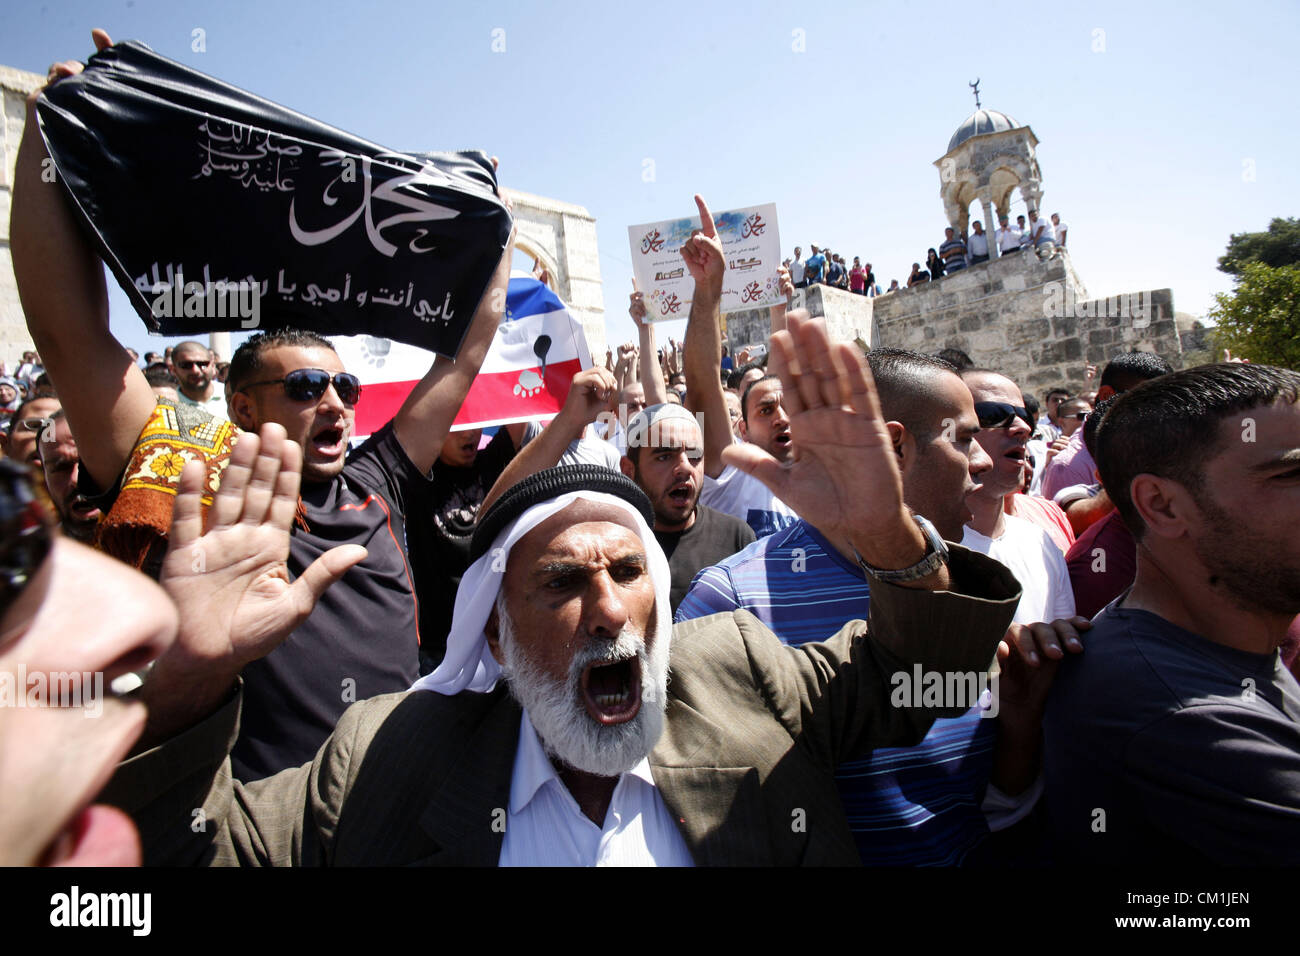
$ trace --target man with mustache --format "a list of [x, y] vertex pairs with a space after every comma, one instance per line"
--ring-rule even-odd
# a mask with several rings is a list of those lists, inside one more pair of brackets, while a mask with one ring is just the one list
[[[311, 758], [350, 702], [408, 687], [419, 675], [420, 632], [403, 527], [409, 504], [441, 452], [451, 424], [489, 348], [503, 312], [512, 252], [509, 241], [475, 310], [455, 361], [436, 358], [394, 417], [357, 450], [349, 451], [362, 382], [346, 370], [329, 339], [305, 330], [276, 327], [274, 315], [264, 316], [268, 330], [252, 336], [233, 354], [224, 391], [231, 421], [249, 434], [270, 423], [282, 426], [303, 451], [301, 509], [294, 531], [289, 566], [296, 575], [337, 544], [365, 546], [367, 555], [274, 653], [250, 663], [235, 769], [242, 779], [256, 779]], [[131, 508], [124, 499], [116, 514], [148, 514], [152, 544], [131, 548], [143, 565], [160, 553], [176, 481], [178, 452], [139, 462], [145, 442], [175, 420], [178, 439], [215, 430], [201, 409], [160, 405], [144, 374], [111, 334], [103, 265], [74, 215], [62, 185], [44, 182], [42, 162], [48, 159], [36, 114], [37, 92], [31, 95], [14, 180], [11, 232], [15, 274], [29, 329], [55, 383], [78, 446], [82, 490], [107, 514], [102, 539], [115, 516], [116, 496], [132, 492], [121, 480], [134, 459], [138, 465], [131, 479], [168, 484], [167, 490], [147, 490], [150, 501]], [[209, 385], [211, 353], [199, 343], [186, 343], [170, 351], [179, 376]], [[50, 83], [82, 71], [81, 63], [63, 62], [51, 66]], [[225, 448], [211, 448], [212, 482], [221, 480]], [[104, 31], [93, 32], [100, 51], [112, 44]]]
[[[1032, 807], [1031, 778], [1012, 770], [1010, 759], [1033, 765], [1019, 741], [1036, 735], [1040, 714], [1011, 706], [988, 713], [972, 703], [968, 713], [938, 722], [917, 746], [881, 748], [840, 768], [836, 781], [863, 865], [949, 865], [976, 861], [991, 830], [1007, 829]], [[927, 517], [946, 541], [959, 541], [971, 513], [968, 502], [993, 465], [974, 438], [980, 431], [971, 395], [949, 362], [906, 350], [878, 347], [867, 356], [902, 479], [903, 501], [914, 512]], [[830, 621], [865, 605], [874, 597], [851, 549], [804, 519], [698, 575], [677, 613], [678, 622], [743, 609], [755, 615], [789, 645], [821, 640]], [[1010, 690], [1010, 673], [1003, 673], [1002, 691]]]
[[[754, 446], [736, 445], [726, 459], [789, 497], [832, 538], [845, 541], [874, 577], [870, 625], [852, 621], [826, 643], [789, 649], [744, 612], [672, 628], [668, 615], [668, 567], [650, 529], [651, 509], [643, 494], [621, 474], [584, 466], [539, 472], [505, 492], [482, 516], [443, 664], [408, 693], [378, 698], [352, 707], [313, 762], [250, 785], [232, 784], [225, 765], [230, 728], [238, 718], [238, 658], [267, 652], [284, 631], [272, 623], [245, 634], [216, 619], [160, 659], [142, 693], [154, 707], [154, 738], [172, 738], [123, 765], [110, 792], [141, 824], [147, 861], [243, 864], [820, 864], [857, 861], [832, 780], [834, 765], [869, 748], [917, 740], [947, 708], [894, 703], [881, 688], [893, 672], [919, 664], [944, 672], [987, 668], [1018, 600], [1018, 587], [1003, 567], [959, 548], [937, 548], [902, 504], [901, 483], [869, 373], [851, 346], [830, 346], [824, 326], [797, 314], [773, 338], [774, 358], [801, 441], [801, 457], [787, 468]], [[276, 487], [280, 455], [274, 448], [253, 466], [257, 483]], [[221, 537], [242, 527], [228, 506], [206, 546], [223, 551]], [[187, 823], [200, 805], [209, 824], [199, 832]], [[193, 468], [182, 479], [187, 494], [198, 490]], [[878, 492], [866, 499], [855, 490], [865, 481]], [[271, 507], [286, 527], [292, 508]], [[356, 556], [333, 552], [330, 568]], [[806, 825], [790, 826], [796, 809]]]
[[654, 514], [653, 531], [668, 560], [671, 573], [670, 604], [674, 614], [685, 595], [695, 574], [750, 545], [756, 536], [745, 522], [698, 503], [703, 479], [703, 435], [697, 420], [681, 406], [663, 404], [650, 407], [629, 422], [627, 452], [620, 461], [620, 468], [650, 499]]
[[101, 515], [100, 509], [79, 493], [77, 483], [80, 461], [77, 445], [69, 428], [67, 421], [60, 410], [54, 412], [50, 422], [41, 433], [38, 452], [50, 498], [59, 514], [63, 533], [74, 540], [87, 544], [93, 541]]

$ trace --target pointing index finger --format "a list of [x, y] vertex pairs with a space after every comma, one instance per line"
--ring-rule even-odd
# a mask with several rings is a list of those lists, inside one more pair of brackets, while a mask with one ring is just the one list
[[700, 194], [694, 196], [699, 212], [701, 221], [702, 233], [708, 237], [713, 238], [717, 235], [714, 221], [709, 209], [705, 201]]

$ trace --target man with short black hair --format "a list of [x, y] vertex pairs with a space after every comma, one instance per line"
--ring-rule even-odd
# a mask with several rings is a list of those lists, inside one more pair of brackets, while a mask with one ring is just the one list
[[[824, 328], [792, 314], [789, 330], [774, 333], [778, 369], [808, 428], [799, 460], [787, 469], [751, 445], [729, 449], [728, 461], [763, 477], [854, 550], [875, 580], [869, 626], [854, 620], [824, 643], [788, 649], [748, 614], [671, 627], [666, 561], [649, 528], [650, 503], [626, 477], [596, 468], [557, 469], [533, 475], [488, 508], [476, 534], [445, 663], [408, 693], [365, 702], [352, 709], [312, 762], [249, 786], [232, 784], [224, 762], [240, 696], [228, 658], [263, 654], [287, 630], [277, 616], [250, 636], [215, 619], [205, 633], [186, 632], [150, 675], [143, 692], [165, 715], [154, 725], [162, 745], [122, 765], [110, 789], [115, 800], [140, 820], [146, 862], [256, 864], [632, 865], [849, 864], [857, 858], [831, 777], [838, 763], [880, 746], [906, 744], [957, 707], [891, 699], [889, 676], [916, 668], [942, 672], [982, 671], [1002, 638], [1018, 590], [1005, 568], [959, 547], [938, 547], [906, 513], [870, 377], [849, 346], [830, 344]], [[224, 555], [223, 528], [195, 541]], [[832, 377], [816, 376], [813, 356], [830, 354]], [[286, 499], [278, 494], [271, 513], [287, 525]], [[198, 805], [208, 825], [188, 825]], [[864, 480], [877, 494], [855, 493]]]
[[0, 446], [7, 457], [26, 465], [38, 464], [40, 456], [39, 438], [42, 431], [60, 408], [59, 399], [51, 396], [37, 396], [26, 400], [15, 410], [8, 433], [0, 433]]
[[60, 515], [62, 532], [74, 540], [88, 544], [93, 540], [101, 515], [99, 508], [78, 491], [77, 482], [80, 459], [77, 446], [66, 419], [60, 410], [52, 413], [39, 438], [39, 455], [44, 474], [45, 482], [51, 500]]
[[[1094, 405], [1114, 395], [1123, 393], [1143, 382], [1170, 372], [1172, 368], [1168, 362], [1154, 353], [1134, 349], [1111, 360], [1103, 371]], [[1096, 467], [1083, 442], [1082, 429], [1070, 437], [1067, 446], [1049, 462], [1043, 477], [1042, 496], [1050, 499], [1067, 486], [1093, 483]]]
[[681, 406], [662, 404], [645, 409], [629, 420], [627, 450], [619, 467], [649, 497], [654, 513], [653, 531], [668, 560], [671, 575], [670, 604], [675, 613], [697, 572], [738, 552], [755, 540], [755, 534], [745, 522], [699, 503], [704, 476], [703, 459], [703, 436], [697, 420]]
[[987, 262], [989, 258], [989, 246], [988, 237], [983, 229], [981, 221], [977, 220], [972, 223], [973, 231], [968, 240], [968, 249], [970, 256], [970, 264], [974, 265], [980, 263]]
[[[303, 449], [301, 504], [291, 541], [288, 568], [296, 576], [333, 545], [364, 544], [368, 554], [273, 654], [252, 664], [244, 675], [246, 697], [235, 754], [235, 774], [254, 780], [314, 755], [350, 701], [401, 689], [419, 676], [417, 609], [403, 539], [406, 492], [411, 484], [424, 481], [492, 341], [504, 307], [512, 246], [509, 242], [475, 311], [455, 361], [437, 357], [392, 420], [348, 457], [361, 382], [347, 372], [330, 342], [316, 333], [285, 329], [253, 336], [233, 355], [226, 389], [230, 419], [247, 432], [276, 423]], [[71, 210], [65, 191], [41, 181], [47, 152], [36, 121], [33, 95], [15, 172], [11, 234], [14, 269], [29, 329], [57, 387], [77, 443], [83, 493], [100, 492], [106, 516], [101, 539], [115, 516], [108, 499], [147, 495], [152, 522], [136, 529], [154, 545], [164, 544], [181, 455], [157, 447], [156, 469], [145, 466], [144, 446], [171, 435], [192, 457], [200, 450], [207, 458], [209, 487], [220, 482], [231, 434], [188, 406], [174, 411], [159, 403], [143, 373], [111, 334], [103, 265]], [[174, 351], [174, 360], [209, 363], [212, 355], [201, 343], [187, 343]], [[127, 540], [142, 563], [158, 549]], [[123, 475], [134, 461], [136, 480], [123, 487]], [[122, 521], [141, 516], [121, 502]], [[66, 75], [81, 67], [62, 64], [52, 75]], [[215, 449], [208, 438], [224, 436]]]
[[1300, 373], [1266, 366], [1233, 363], [1201, 366], [1155, 378], [1127, 391], [1105, 415], [1096, 437], [1103, 483], [1138, 544], [1134, 586], [1097, 617], [1085, 653], [1061, 669], [1049, 700], [1045, 726], [1047, 804], [1059, 862], [1116, 865], [1294, 865], [1300, 862], [1300, 687], [1279, 660], [1278, 649], [1300, 607], [1300, 497], [1297, 493], [1297, 457], [1300, 453]]
[[1062, 428], [1058, 413], [1060, 404], [1071, 396], [1069, 390], [1063, 387], [1058, 387], [1048, 390], [1044, 397], [1044, 416], [1037, 422], [1034, 437], [1050, 444], [1057, 438], [1061, 436]]
[[971, 393], [981, 428], [976, 439], [994, 464], [982, 477], [980, 489], [969, 498], [973, 518], [967, 523], [962, 544], [997, 559], [1012, 570], [1025, 589], [1014, 620], [1023, 624], [1074, 617], [1073, 598], [1062, 550], [1052, 541], [1047, 532], [1032, 521], [1006, 512], [1005, 499], [1021, 490], [1026, 460], [1026, 444], [1031, 432], [1026, 409], [1018, 405], [1021, 390], [1008, 378], [991, 370], [971, 368], [960, 373]]
[[[998, 721], [981, 719], [979, 707], [960, 717], [939, 721], [925, 739], [914, 747], [881, 749], [842, 767], [836, 778], [863, 865], [948, 865], [960, 863], [988, 836], [989, 824], [980, 809], [989, 780]], [[970, 514], [967, 501], [991, 463], [973, 438], [979, 429], [969, 392], [948, 363], [905, 350], [877, 347], [867, 357], [902, 478], [904, 505], [932, 523], [941, 537], [957, 541]], [[817, 639], [838, 617], [869, 602], [871, 592], [851, 549], [802, 519], [699, 574], [677, 612], [679, 622], [742, 609], [752, 613], [786, 643], [797, 646]], [[998, 816], [996, 801], [987, 808], [995, 827], [1015, 820]], [[1012, 792], [1021, 788], [1003, 779]]]
[[999, 227], [996, 237], [1000, 254], [1005, 255], [1019, 252], [1021, 243], [1020, 230], [1009, 227], [1008, 218], [1005, 214], [999, 217]]
[[155, 394], [174, 403], [180, 403], [179, 392], [180, 383], [165, 365], [161, 363], [144, 368], [144, 377]]
[[962, 238], [955, 235], [955, 230], [948, 226], [945, 230], [945, 240], [938, 249], [939, 256], [943, 261], [944, 272], [949, 275], [966, 268], [967, 247]]

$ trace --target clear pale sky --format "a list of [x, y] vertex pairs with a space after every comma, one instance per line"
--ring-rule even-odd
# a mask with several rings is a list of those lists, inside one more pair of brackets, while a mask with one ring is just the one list
[[[1293, 100], [1300, 8], [1296, 3], [1031, 3], [990, 1], [953, 5], [666, 2], [641, 7], [603, 3], [345, 3], [338, 0], [234, 2], [121, 1], [26, 4], [7, 12], [0, 38], [0, 63], [44, 74], [50, 61], [90, 55], [90, 28], [102, 25], [115, 40], [139, 39], [169, 57], [393, 149], [483, 149], [500, 157], [502, 184], [583, 205], [596, 217], [610, 341], [633, 338], [625, 303], [631, 282], [626, 225], [690, 214], [697, 190], [717, 209], [776, 202], [785, 253], [814, 241], [873, 262], [880, 282], [906, 277], [911, 263], [942, 240], [945, 222], [935, 161], [975, 103], [967, 84], [979, 77], [982, 103], [1032, 127], [1038, 138], [1044, 213], [1061, 212], [1076, 267], [1093, 296], [1171, 286], [1177, 310], [1201, 315], [1232, 282], [1215, 267], [1231, 233], [1264, 230], [1272, 216], [1298, 215], [1300, 134]], [[120, 340], [140, 351], [161, 348], [113, 285], [112, 325]], [[194, 51], [194, 30], [202, 30], [206, 51]], [[664, 330], [680, 337], [682, 322]]]

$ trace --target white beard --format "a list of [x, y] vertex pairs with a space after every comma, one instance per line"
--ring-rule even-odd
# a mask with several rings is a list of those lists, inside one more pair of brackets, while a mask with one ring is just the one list
[[[667, 640], [655, 640], [653, 648], [647, 650], [642, 630], [626, 626], [613, 642], [591, 642], [576, 650], [567, 679], [561, 684], [542, 672], [518, 645], [514, 627], [501, 598], [496, 604], [500, 644], [503, 654], [502, 671], [509, 683], [512, 695], [525, 709], [547, 753], [571, 767], [600, 777], [615, 777], [633, 768], [652, 751], [664, 729], [669, 650]], [[621, 724], [603, 725], [592, 719], [582, 700], [581, 679], [584, 669], [593, 662], [611, 662], [638, 657], [641, 676], [641, 706], [635, 718]]]

